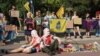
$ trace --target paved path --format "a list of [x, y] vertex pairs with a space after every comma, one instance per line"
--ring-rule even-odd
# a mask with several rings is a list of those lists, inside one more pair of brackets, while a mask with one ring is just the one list
[[[100, 38], [98, 37], [93, 36], [90, 38], [86, 38], [84, 35], [84, 39], [77, 38], [76, 40], [72, 35], [71, 39], [67, 39], [61, 38], [63, 42], [64, 41], [76, 43], [80, 43], [78, 44], [84, 43], [88, 43], [95, 42], [95, 41], [99, 43], [100, 43]], [[10, 44], [5, 46], [0, 46], [0, 49], [13, 49], [19, 47], [23, 44], [25, 43], [24, 38], [21, 33], [17, 38], [17, 39], [14, 40], [13, 43]], [[57, 56], [100, 56], [100, 51], [96, 52], [79, 52], [69, 53], [63, 52], [60, 54], [54, 55]], [[27, 54], [21, 53], [17, 53], [13, 54], [3, 55], [4, 56], [49, 56], [49, 55], [39, 52], [40, 53]], [[21, 37], [20, 38], [20, 36], [21, 36]]]

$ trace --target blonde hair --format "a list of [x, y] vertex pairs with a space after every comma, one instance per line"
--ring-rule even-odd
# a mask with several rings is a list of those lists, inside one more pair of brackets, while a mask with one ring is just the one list
[[27, 17], [29, 17], [33, 18], [33, 14], [30, 12], [28, 12], [27, 15]]

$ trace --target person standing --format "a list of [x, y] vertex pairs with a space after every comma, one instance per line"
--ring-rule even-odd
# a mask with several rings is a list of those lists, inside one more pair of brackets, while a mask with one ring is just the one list
[[[74, 24], [74, 35], [76, 39], [77, 37], [77, 31], [78, 33], [78, 34], [82, 40], [83, 38], [82, 34], [81, 36], [80, 27], [79, 29], [80, 24]], [[79, 18], [76, 13], [76, 12], [75, 10], [73, 17], [72, 15], [72, 20], [74, 20], [78, 18]]]
[[45, 16], [43, 20], [43, 24], [42, 22], [43, 26], [43, 30], [45, 28], [49, 28], [49, 24], [51, 24], [49, 22], [52, 17], [51, 13], [48, 11], [47, 11]]
[[92, 25], [92, 20], [90, 18], [88, 12], [86, 15], [86, 20], [85, 24], [86, 28], [86, 34], [87, 38], [88, 38], [92, 37], [90, 35], [90, 30], [91, 32], [93, 25], [92, 27], [93, 23]]
[[39, 11], [36, 12], [35, 20], [36, 26], [36, 30], [38, 31], [38, 35], [41, 36], [42, 34], [42, 21], [41, 12]]
[[[65, 39], [66, 37], [71, 38], [71, 29], [72, 29], [74, 28], [69, 28], [67, 25], [65, 35]], [[71, 16], [66, 13], [65, 16], [66, 21], [69, 22], [67, 21], [71, 21]], [[71, 25], [70, 22], [69, 24]], [[68, 24], [69, 23], [67, 23], [67, 24]]]
[[100, 13], [99, 16], [97, 20], [95, 21], [97, 21], [96, 30], [96, 36], [99, 37], [100, 37]]
[[57, 19], [56, 14], [55, 16], [55, 12], [52, 12], [51, 15], [51, 19]]
[[11, 15], [12, 11], [18, 11], [16, 8], [16, 6], [12, 5], [11, 9], [9, 11], [10, 20], [9, 24], [11, 24], [17, 26], [18, 29], [20, 27], [19, 23], [18, 19], [19, 21], [19, 18], [15, 16], [12, 16], [12, 13]]
[[3, 44], [4, 35], [3, 37], [4, 30], [3, 27], [4, 26], [3, 23], [4, 14], [3, 13], [0, 8], [0, 44]]
[[33, 18], [30, 16], [32, 15], [31, 12], [28, 12], [27, 15], [27, 17], [24, 22], [25, 24], [24, 28], [25, 32], [25, 39], [28, 44], [31, 40], [31, 32], [34, 28], [35, 30], [35, 24]]

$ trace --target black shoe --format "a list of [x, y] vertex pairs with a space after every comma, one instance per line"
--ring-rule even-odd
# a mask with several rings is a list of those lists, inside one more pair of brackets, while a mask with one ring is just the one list
[[83, 39], [83, 36], [80, 36], [81, 39]]
[[6, 49], [2, 49], [1, 48], [0, 53], [5, 54], [9, 54], [9, 53]]
[[77, 37], [78, 36], [75, 36], [75, 40]]

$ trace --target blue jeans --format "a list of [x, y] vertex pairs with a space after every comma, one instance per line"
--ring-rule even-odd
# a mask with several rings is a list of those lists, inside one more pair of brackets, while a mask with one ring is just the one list
[[13, 31], [8, 31], [8, 33], [5, 39], [6, 40], [13, 40], [15, 37], [15, 32]]
[[98, 29], [100, 28], [96, 29], [96, 36], [100, 36], [100, 29]]
[[0, 30], [0, 41], [3, 40], [3, 30]]
[[71, 28], [67, 28], [66, 31], [66, 33], [70, 34], [71, 32]]

